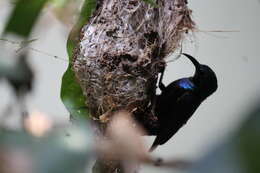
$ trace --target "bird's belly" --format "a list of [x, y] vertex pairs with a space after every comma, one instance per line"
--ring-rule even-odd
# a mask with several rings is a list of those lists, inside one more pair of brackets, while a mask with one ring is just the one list
[[160, 116], [158, 118], [159, 122], [164, 122], [168, 121], [174, 123], [181, 124], [185, 124], [188, 120], [194, 113], [197, 109], [199, 107], [200, 103], [196, 103], [196, 104], [184, 106], [174, 105], [175, 106], [168, 105], [168, 106], [166, 105], [159, 110], [158, 109], [157, 115], [159, 115]]

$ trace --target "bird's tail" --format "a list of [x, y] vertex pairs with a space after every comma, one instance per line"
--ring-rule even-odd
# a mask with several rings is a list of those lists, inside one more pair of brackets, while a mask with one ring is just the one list
[[157, 141], [156, 143], [156, 139], [150, 148], [149, 151], [149, 152], [153, 152], [158, 146]]

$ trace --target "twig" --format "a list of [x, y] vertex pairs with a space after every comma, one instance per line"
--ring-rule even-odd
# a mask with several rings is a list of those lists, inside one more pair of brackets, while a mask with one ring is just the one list
[[230, 33], [233, 32], [231, 33], [236, 32], [241, 32], [238, 30], [199, 30], [199, 29], [196, 31], [201, 32], [218, 32], [222, 33], [227, 32], [225, 33]]
[[38, 39], [34, 39], [26, 41], [21, 41], [21, 42], [9, 40], [4, 38], [0, 38], [0, 41], [3, 41], [11, 44], [18, 45], [19, 47], [15, 52], [17, 53], [26, 47], [27, 47], [27, 49], [38, 53], [43, 54], [50, 57], [66, 62], [68, 62], [68, 60], [66, 58], [60, 57], [56, 55], [51, 54], [47, 52], [41, 50], [28, 46], [29, 43], [30, 45], [30, 43], [35, 41]]
[[177, 159], [167, 160], [169, 161], [164, 160], [161, 158], [158, 158], [151, 160], [151, 162], [147, 162], [155, 166], [160, 167], [166, 167], [178, 169], [185, 169], [189, 168], [192, 164], [192, 162], [185, 160]]

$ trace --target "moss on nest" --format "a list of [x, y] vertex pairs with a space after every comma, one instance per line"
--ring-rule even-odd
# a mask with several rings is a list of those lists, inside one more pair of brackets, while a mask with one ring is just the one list
[[146, 121], [141, 124], [149, 124], [149, 118], [152, 122], [156, 118], [152, 116], [152, 109], [151, 102], [155, 95], [156, 85], [158, 74], [165, 65], [165, 58], [179, 47], [185, 33], [194, 28], [194, 24], [190, 17], [191, 12], [188, 8], [185, 0], [158, 0], [158, 9], [140, 0], [103, 0], [98, 10], [91, 19], [89, 23], [84, 26], [81, 31], [81, 37], [74, 54], [73, 69], [87, 99], [87, 103], [92, 115], [95, 119], [99, 119], [101, 115], [107, 115], [114, 110], [125, 109], [134, 113], [140, 121]]

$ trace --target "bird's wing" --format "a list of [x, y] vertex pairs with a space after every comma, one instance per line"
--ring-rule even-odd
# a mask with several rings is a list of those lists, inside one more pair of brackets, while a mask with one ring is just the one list
[[161, 125], [156, 138], [154, 142], [153, 147], [157, 145], [161, 145], [167, 142], [187, 121], [192, 115], [193, 114], [200, 103], [197, 96], [195, 95], [191, 92], [185, 92], [179, 97], [178, 98], [175, 103], [175, 104], [171, 106], [174, 107], [171, 112], [168, 112], [164, 111], [165, 114], [173, 114], [171, 115], [162, 115], [166, 118], [169, 118], [164, 120], [164, 124], [162, 126]]
[[179, 80], [177, 80], [169, 85], [157, 98], [156, 101], [155, 113], [156, 111], [158, 114], [163, 116], [165, 110], [175, 104], [178, 98], [182, 96], [186, 91], [187, 90], [179, 86]]

